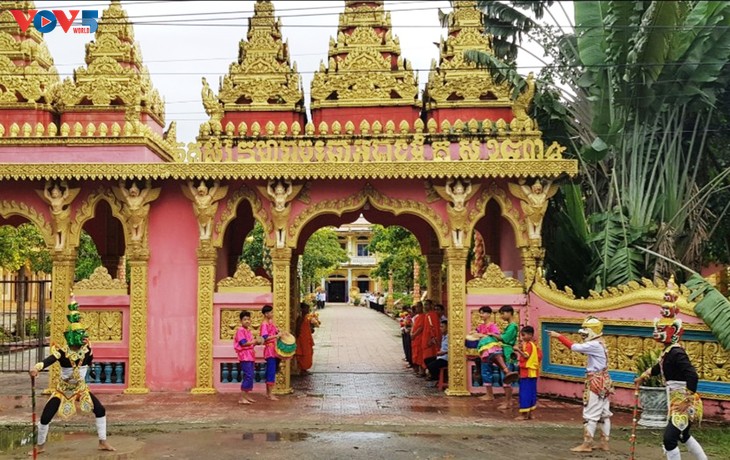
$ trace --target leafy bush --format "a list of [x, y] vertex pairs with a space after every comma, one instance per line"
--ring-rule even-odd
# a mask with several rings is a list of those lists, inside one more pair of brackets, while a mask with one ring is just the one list
[[[652, 368], [659, 360], [661, 354], [661, 350], [653, 349], [645, 352], [636, 358], [637, 376], [640, 375], [648, 369]], [[664, 385], [660, 376], [653, 376], [643, 381], [643, 386], [652, 387], [662, 387]]]

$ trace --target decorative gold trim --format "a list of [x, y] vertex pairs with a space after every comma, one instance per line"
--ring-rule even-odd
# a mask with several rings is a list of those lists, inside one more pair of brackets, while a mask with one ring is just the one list
[[[606, 326], [627, 326], [653, 328], [654, 326], [653, 320], [638, 321], [634, 320], [627, 320], [601, 319], [601, 322]], [[540, 324], [548, 322], [559, 323], [578, 324], [582, 324], [584, 318], [552, 317], [540, 317], [539, 322]], [[704, 324], [695, 324], [683, 322], [683, 326], [685, 330], [699, 331], [706, 332], [711, 332], [709, 328]], [[656, 316], [660, 315], [659, 314], [658, 310]]]
[[[66, 343], [63, 333], [66, 329], [67, 321], [66, 317], [68, 302], [74, 277], [76, 254], [65, 252], [54, 252], [52, 255], [53, 266], [52, 267], [52, 282], [53, 294], [51, 316], [51, 343], [60, 344]], [[49, 369], [50, 374], [48, 391], [54, 391], [60, 381], [60, 368], [57, 366], [53, 366]]]
[[148, 264], [148, 256], [142, 248], [135, 251], [128, 251], [132, 254], [129, 258], [130, 270], [130, 312], [129, 369], [129, 379], [128, 388], [124, 390], [124, 394], [148, 394], [149, 390], [146, 385], [147, 326], [148, 284], [147, 280]]
[[98, 266], [88, 279], [81, 280], [73, 285], [73, 291], [77, 296], [104, 295], [127, 295], [127, 284], [124, 280], [113, 279], [104, 266]]
[[245, 199], [250, 203], [254, 217], [263, 225], [265, 234], [270, 236], [273, 232], [273, 226], [266, 212], [263, 207], [261, 200], [256, 192], [244, 185], [230, 195], [227, 200], [225, 208], [221, 214], [215, 227], [215, 237], [211, 240], [213, 245], [218, 248], [222, 247], [225, 232], [228, 225], [236, 216], [236, 210], [242, 200]]
[[[273, 296], [274, 318], [275, 323], [281, 331], [291, 331], [291, 307], [290, 300], [291, 280], [290, 276], [291, 272], [291, 266], [292, 252], [291, 248], [273, 248], [271, 252], [273, 276], [274, 281], [273, 286]], [[291, 364], [290, 360], [283, 361], [276, 378], [276, 384], [274, 390], [274, 394], [289, 394], [293, 392], [291, 385]]]
[[107, 343], [122, 342], [123, 338], [123, 310], [111, 310], [107, 309], [99, 310], [91, 310], [83, 309], [80, 311], [81, 317], [81, 322], [86, 327], [91, 343]]
[[191, 390], [191, 394], [213, 394], [217, 391], [213, 388], [213, 300], [216, 268], [215, 263], [216, 249], [206, 242], [202, 240], [198, 252], [198, 295], [196, 357], [196, 387]]
[[[542, 299], [562, 309], [566, 310], [586, 313], [615, 310], [639, 304], [651, 304], [660, 306], [663, 302], [663, 296], [667, 285], [659, 279], [654, 282], [642, 277], [643, 286], [636, 281], [632, 281], [627, 284], [609, 288], [599, 293], [592, 291], [589, 298], [576, 298], [571, 288], [566, 286], [563, 290], [558, 289], [554, 282], [546, 280], [540, 275], [532, 287], [532, 291]], [[681, 284], [679, 298], [676, 303], [681, 312], [691, 316], [697, 317], [694, 311], [694, 303], [688, 302], [687, 297], [689, 290]]]
[[[449, 353], [454, 357], [465, 356], [466, 350], [464, 345], [466, 332], [466, 267], [467, 249], [461, 248], [446, 248], [445, 253], [445, 260], [447, 268], [448, 296], [447, 304], [453, 307], [448, 309], [448, 317]], [[445, 393], [450, 396], [469, 396], [466, 377], [467, 373], [465, 359], [448, 359], [449, 386]]]
[[434, 210], [425, 203], [413, 200], [391, 198], [374, 189], [370, 184], [366, 184], [359, 192], [344, 198], [320, 201], [307, 207], [298, 214], [290, 224], [289, 231], [288, 245], [294, 247], [297, 243], [302, 230], [307, 224], [320, 215], [333, 214], [340, 216], [344, 213], [360, 209], [368, 202], [380, 211], [388, 211], [397, 216], [404, 213], [412, 214], [421, 218], [431, 226], [437, 236], [441, 247], [447, 247], [450, 239], [448, 226]]
[[270, 292], [271, 290], [271, 281], [261, 276], [256, 276], [250, 267], [244, 262], [240, 262], [233, 277], [228, 277], [219, 281], [217, 287], [218, 292]]
[[501, 293], [520, 294], [524, 293], [524, 286], [517, 280], [511, 277], [506, 276], [498, 265], [490, 263], [481, 278], [474, 278], [467, 283], [467, 294]]
[[505, 191], [492, 181], [482, 192], [474, 207], [469, 215], [469, 221], [472, 227], [483, 217], [486, 215], [488, 201], [493, 199], [500, 205], [501, 216], [511, 224], [515, 238], [516, 246], [520, 247], [528, 245], [527, 228], [518, 210], [514, 207], [512, 202]]
[[34, 225], [42, 236], [49, 250], [54, 250], [55, 244], [55, 240], [50, 228], [43, 214], [39, 213], [35, 208], [24, 203], [25, 202], [7, 201], [4, 200], [0, 202], [0, 216], [7, 219], [12, 216], [19, 216], [26, 219]]
[[232, 163], [165, 163], [133, 164], [97, 163], [75, 164], [62, 163], [4, 164], [0, 165], [0, 180], [89, 179], [93, 180], [141, 178], [162, 179], [290, 179], [347, 179], [355, 177], [363, 179], [425, 179], [454, 177], [473, 178], [496, 178], [530, 176], [538, 175], [547, 178], [556, 178], [565, 174], [572, 176], [577, 175], [577, 160], [490, 160], [486, 161], [460, 161], [442, 162], [424, 161], [393, 163], [389, 162], [375, 163], [255, 163], [246, 164]]

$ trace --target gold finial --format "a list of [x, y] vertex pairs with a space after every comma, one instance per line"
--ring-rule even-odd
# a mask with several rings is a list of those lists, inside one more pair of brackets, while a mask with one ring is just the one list
[[492, 54], [493, 50], [490, 36], [483, 34], [484, 26], [483, 16], [474, 0], [453, 1], [453, 10], [448, 16], [448, 39], [439, 42], [440, 55], [438, 63], [432, 66], [424, 94], [427, 109], [459, 107], [508, 107], [512, 105], [510, 97], [511, 89], [507, 81], [497, 85], [488, 69], [478, 69], [475, 64], [465, 59], [464, 52], [468, 50], [474, 50]]
[[[418, 85], [413, 71], [404, 64], [398, 39], [393, 36], [389, 13], [384, 10], [383, 1], [345, 1], [345, 10], [340, 16], [336, 40], [331, 38], [328, 55], [328, 67], [323, 63], [313, 77], [311, 92], [313, 110], [330, 107], [355, 106], [367, 107], [420, 106], [418, 99]], [[355, 124], [361, 120], [352, 120]]]
[[108, 8], [104, 10], [99, 21], [94, 40], [87, 44], [85, 61], [87, 66], [75, 70], [73, 80], [67, 78], [60, 87], [57, 96], [57, 102], [63, 109], [84, 105], [86, 109], [91, 101], [91, 108], [101, 111], [108, 110], [113, 103], [116, 111], [121, 104], [135, 120], [126, 120], [139, 122], [142, 112], [150, 114], [160, 125], [164, 126], [164, 103], [157, 90], [153, 88], [147, 68], [143, 66], [141, 53], [138, 43], [134, 41], [134, 30], [126, 12], [119, 1], [112, 1]]
[[304, 112], [304, 95], [296, 65], [291, 63], [288, 45], [282, 40], [281, 23], [277, 20], [272, 2], [259, 0], [254, 4], [254, 14], [249, 20], [249, 28], [246, 40], [240, 40], [238, 61], [230, 66], [228, 75], [223, 77], [218, 97], [225, 112], [262, 111], [277, 111], [288, 110], [298, 112]]

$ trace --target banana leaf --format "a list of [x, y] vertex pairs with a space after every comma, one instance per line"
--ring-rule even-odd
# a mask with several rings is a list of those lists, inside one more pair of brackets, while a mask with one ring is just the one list
[[706, 323], [713, 333], [722, 347], [726, 350], [730, 350], [730, 301], [699, 274], [693, 273], [685, 285], [691, 292], [689, 300], [696, 303], [694, 309], [695, 313]]

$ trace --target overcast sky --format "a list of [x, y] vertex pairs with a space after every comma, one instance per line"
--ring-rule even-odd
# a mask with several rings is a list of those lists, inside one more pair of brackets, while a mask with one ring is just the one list
[[[247, 20], [253, 13], [254, 1], [143, 1], [129, 0], [122, 3], [135, 27], [135, 38], [140, 44], [144, 63], [149, 69], [154, 86], [166, 101], [166, 123], [178, 121], [178, 139], [187, 142], [193, 141], [201, 123], [207, 120], [200, 97], [202, 76], [206, 77], [217, 92], [220, 77], [228, 72], [228, 66], [238, 58], [238, 42], [247, 36]], [[338, 16], [344, 9], [344, 1], [283, 1], [273, 1], [277, 16], [281, 16], [283, 38], [289, 42], [292, 61], [296, 61], [303, 80], [306, 105], [309, 106], [309, 92], [313, 73], [327, 56], [329, 37], [336, 37]], [[412, 1], [385, 1], [385, 9], [391, 11], [393, 31], [400, 39], [402, 55], [411, 62], [418, 75], [421, 88], [426, 83], [431, 60], [438, 58], [438, 48], [434, 45], [446, 31], [438, 25], [438, 9], [450, 10], [448, 0]], [[44, 36], [61, 77], [65, 78], [84, 63], [85, 44], [94, 37], [87, 34], [64, 33], [60, 27]], [[99, 10], [99, 16], [109, 3], [100, 1], [37, 1], [36, 9], [80, 9]], [[560, 2], [550, 9], [559, 25], [568, 27], [572, 22], [572, 2]], [[522, 74], [539, 70], [540, 62], [524, 52], [518, 61]]]

